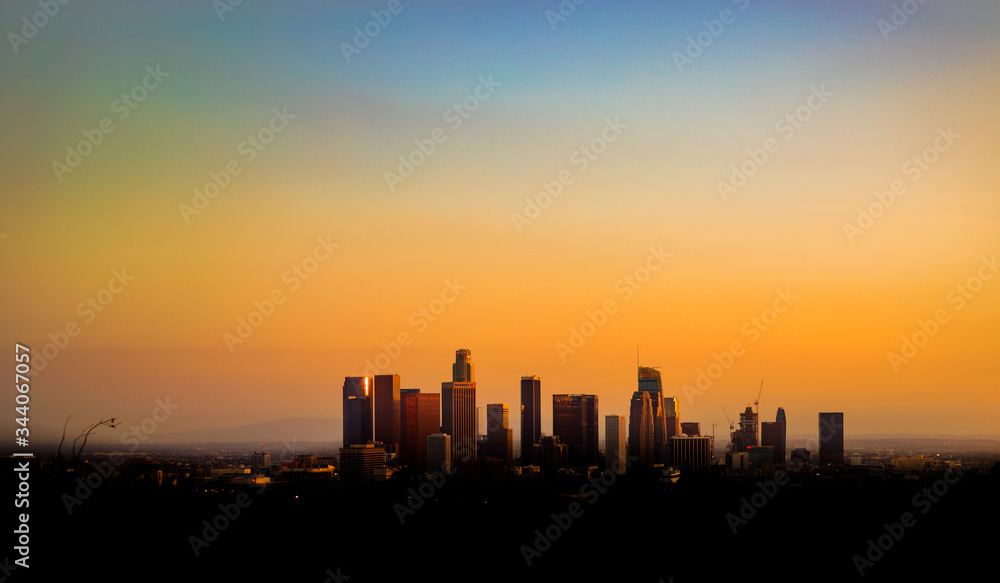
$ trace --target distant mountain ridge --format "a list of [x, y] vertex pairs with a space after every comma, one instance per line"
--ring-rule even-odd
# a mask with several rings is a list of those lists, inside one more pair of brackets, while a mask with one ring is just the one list
[[150, 436], [154, 443], [252, 443], [289, 441], [308, 442], [333, 442], [342, 440], [342, 420], [338, 418], [284, 418], [259, 423], [228, 428], [168, 433], [156, 433]]

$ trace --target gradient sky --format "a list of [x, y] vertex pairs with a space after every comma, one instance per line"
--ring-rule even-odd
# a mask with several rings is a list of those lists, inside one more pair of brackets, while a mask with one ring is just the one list
[[[438, 393], [459, 347], [473, 350], [480, 404], [517, 401], [520, 375], [541, 375], [546, 420], [553, 393], [597, 393], [600, 414], [625, 414], [636, 383], [636, 346], [644, 365], [659, 366], [667, 393], [679, 396], [682, 419], [725, 434], [722, 404], [734, 419], [763, 385], [762, 419], [784, 406], [792, 434], [816, 433], [818, 411], [844, 411], [848, 433], [996, 434], [1000, 279], [977, 280], [1000, 247], [997, 81], [1000, 76], [1000, 5], [992, 1], [927, 2], [885, 38], [878, 21], [892, 22], [893, 2], [585, 2], [553, 27], [546, 11], [559, 11], [559, 2], [403, 2], [400, 10], [348, 61], [343, 51], [389, 2], [245, 2], [220, 16], [211, 2], [69, 3], [21, 44], [11, 40], [40, 9], [35, 1], [0, 4], [0, 99], [4, 131], [0, 143], [0, 259], [4, 275], [0, 333], [8, 346], [21, 341], [38, 354], [70, 323], [80, 330], [31, 381], [32, 436], [53, 436], [72, 412], [75, 425], [111, 415], [138, 424], [166, 397], [180, 408], [156, 430], [164, 433], [241, 425], [285, 417], [340, 417], [342, 378], [357, 375], [403, 332], [411, 339], [386, 368], [408, 386]], [[230, 348], [223, 337], [277, 289], [284, 300], [245, 341]], [[717, 186], [771, 138], [778, 149], [725, 201]], [[688, 399], [684, 390], [735, 341], [746, 349], [706, 390]], [[408, 178], [390, 188], [385, 177], [437, 129], [444, 138]], [[694, 60], [679, 70], [674, 55], [682, 51], [726, 9], [733, 17]], [[180, 210], [233, 160], [241, 169], [197, 215]], [[896, 180], [906, 189], [861, 234], [844, 232]], [[607, 301], [616, 309], [572, 355], [556, 349]], [[53, 170], [106, 117], [114, 126], [70, 173]], [[529, 225], [513, 220], [560, 174], [572, 181]], [[251, 159], [245, 141], [272, 123], [275, 109], [295, 116]], [[622, 282], [646, 263], [652, 247], [671, 256], [628, 296]], [[143, 83], [149, 68], [167, 73], [124, 118], [119, 98]], [[320, 237], [338, 245], [306, 280], [285, 274], [313, 255]], [[86, 307], [121, 269], [134, 278], [98, 313]], [[764, 332], [748, 333], [778, 297], [779, 289], [798, 297]], [[925, 345], [895, 370], [888, 353], [902, 353], [904, 336]], [[478, 89], [484, 98], [466, 119], [447, 112]], [[919, 323], [938, 313], [946, 320], [924, 344]], [[466, 287], [451, 303], [437, 302], [448, 280]], [[777, 122], [798, 110], [809, 116], [793, 133]], [[579, 150], [595, 141], [603, 150], [583, 170]], [[918, 176], [912, 159], [939, 145]], [[617, 136], [605, 130], [609, 118], [627, 126]], [[423, 325], [418, 310], [444, 307]]]

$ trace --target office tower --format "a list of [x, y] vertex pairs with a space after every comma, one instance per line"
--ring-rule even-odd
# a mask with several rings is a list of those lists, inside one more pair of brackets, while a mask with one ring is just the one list
[[640, 390], [633, 393], [630, 406], [628, 448], [629, 456], [636, 458], [636, 463], [644, 465], [651, 465], [654, 461], [653, 447], [654, 443], [654, 430], [651, 400], [649, 392]]
[[533, 446], [539, 442], [541, 434], [540, 378], [536, 376], [522, 376], [520, 384], [521, 391], [520, 444], [522, 465], [532, 465], [537, 462], [532, 459]]
[[452, 465], [451, 437], [447, 434], [443, 433], [434, 433], [426, 437], [427, 465], [428, 471], [432, 472], [440, 470], [450, 474]]
[[761, 422], [761, 446], [769, 446], [773, 448], [774, 456], [774, 462], [779, 463], [784, 463], [785, 459], [785, 429], [783, 422]]
[[598, 465], [599, 450], [598, 435], [598, 401], [596, 395], [571, 394], [553, 395], [553, 432], [568, 449], [568, 466], [574, 468]]
[[841, 466], [844, 462], [844, 421], [842, 412], [820, 412], [819, 417], [819, 465], [825, 465], [832, 464]]
[[606, 415], [605, 449], [605, 469], [610, 470], [616, 474], [625, 474], [627, 464], [627, 424], [626, 417], [622, 415]]
[[757, 421], [758, 414], [752, 411], [752, 407], [747, 406], [745, 412], [740, 413], [740, 423], [739, 428], [732, 433], [732, 442], [731, 447], [733, 452], [745, 452], [751, 447], [758, 446]]
[[370, 444], [351, 444], [340, 449], [339, 460], [339, 474], [341, 481], [355, 483], [368, 483], [373, 481], [376, 468], [385, 466], [386, 458], [385, 451], [381, 444]]
[[401, 389], [401, 431], [399, 456], [402, 463], [422, 472], [428, 470], [427, 457], [427, 436], [441, 431], [440, 422], [440, 395], [435, 393], [421, 393], [419, 389]]
[[683, 470], [700, 471], [709, 471], [713, 458], [713, 445], [711, 436], [675, 436], [670, 439], [673, 456], [673, 467]]
[[476, 458], [476, 447], [477, 443], [475, 410], [476, 382], [455, 382], [442, 384], [442, 412], [449, 411], [447, 426], [443, 421], [441, 431], [451, 436], [451, 443], [452, 459], [469, 459]]
[[700, 436], [700, 423], [696, 422], [682, 422], [681, 425], [681, 434], [689, 436]]
[[374, 429], [375, 441], [383, 443], [389, 452], [396, 452], [400, 437], [400, 375], [374, 375], [374, 407], [375, 422]]
[[365, 444], [374, 439], [373, 399], [374, 395], [370, 394], [372, 389], [371, 385], [372, 377], [346, 377], [343, 387], [343, 441], [345, 447], [354, 444]]
[[487, 456], [502, 459], [507, 466], [513, 464], [513, 453], [512, 430], [508, 427], [509, 419], [509, 406], [505, 403], [488, 404], [486, 408], [487, 414], [486, 428], [487, 432]]
[[441, 400], [442, 414], [441, 432], [451, 436], [451, 447], [452, 459], [475, 459], [477, 454], [476, 384], [474, 380], [460, 380], [464, 379], [474, 379], [474, 366], [471, 362], [471, 351], [464, 349], [456, 350], [456, 361], [453, 366], [453, 382], [442, 382]]
[[460, 349], [456, 351], [456, 360], [453, 366], [453, 382], [475, 382], [474, 365], [471, 361], [471, 350], [465, 349]]
[[533, 455], [539, 462], [540, 470], [544, 472], [549, 472], [561, 468], [566, 467], [569, 453], [569, 449], [566, 444], [562, 443], [558, 435], [549, 436], [541, 435], [538, 443], [532, 446], [537, 451]]
[[480, 436], [488, 435], [488, 423], [486, 418], [487, 412], [485, 408], [481, 406], [476, 406], [476, 435], [482, 437]]
[[649, 394], [652, 414], [653, 434], [653, 441], [650, 445], [655, 463], [661, 463], [667, 455], [667, 451], [664, 446], [669, 445], [666, 415], [667, 411], [663, 396], [661, 376], [659, 371], [654, 368], [638, 366], [638, 390]]
[[782, 424], [781, 428], [780, 445], [780, 458], [778, 458], [779, 451], [777, 446], [775, 450], [776, 458], [776, 462], [784, 463], [787, 441], [787, 423], [784, 409], [780, 406], [777, 411], [776, 421]]

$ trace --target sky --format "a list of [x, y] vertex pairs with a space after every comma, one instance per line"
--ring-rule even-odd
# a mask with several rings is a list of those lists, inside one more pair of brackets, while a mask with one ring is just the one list
[[374, 372], [400, 374], [403, 387], [438, 393], [459, 347], [473, 351], [480, 404], [517, 401], [520, 376], [541, 376], [544, 433], [551, 432], [551, 394], [597, 393], [600, 415], [627, 414], [639, 362], [660, 368], [665, 392], [679, 397], [681, 418], [724, 436], [726, 422], [760, 395], [762, 421], [784, 406], [791, 434], [816, 434], [819, 411], [844, 411], [847, 434], [997, 434], [997, 330], [1000, 325], [1000, 202], [996, 170], [1000, 117], [994, 105], [1000, 69], [1000, 7], [994, 2], [570, 2], [220, 2], [69, 3], [50, 15], [36, 1], [0, 4], [0, 115], [4, 129], [0, 144], [0, 263], [3, 267], [0, 336], [31, 348], [30, 427], [36, 440], [56, 437], [70, 414], [69, 434], [90, 422], [113, 416], [132, 426], [156, 415], [155, 432], [172, 433], [299, 417], [340, 417], [343, 378]]

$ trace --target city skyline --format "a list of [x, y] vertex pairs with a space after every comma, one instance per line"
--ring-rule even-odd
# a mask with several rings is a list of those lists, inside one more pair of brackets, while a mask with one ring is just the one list
[[756, 582], [791, 575], [830, 581], [927, 579], [979, 571], [995, 547], [976, 524], [1000, 516], [1000, 397], [996, 351], [1000, 317], [1000, 107], [1000, 3], [995, 0], [812, 2], [786, 0], [683, 2], [552, 0], [159, 1], [3, 0], [0, 4], [0, 177], [1, 340], [14, 348], [14, 415], [0, 422], [10, 445], [3, 472], [16, 481], [4, 575], [22, 570], [50, 580], [101, 569], [173, 580], [244, 578], [340, 582], [470, 578], [431, 557], [484, 557], [483, 581], [629, 580], [668, 583], [734, 577]]
[[[924, 4], [895, 31], [878, 24], [892, 20], [892, 2], [859, 4], [581, 5], [563, 21], [528, 3], [485, 4], [456, 13], [441, 5], [405, 7], [367, 46], [344, 53], [384, 4], [280, 6], [243, 4], [221, 16], [210, 8], [96, 4], [78, 14], [68, 7], [30, 39], [0, 55], [13, 82], [0, 87], [11, 134], [23, 137], [0, 157], [11, 195], [0, 200], [0, 263], [21, 277], [6, 288], [0, 316], [4, 338], [34, 348], [34, 433], [57, 440], [64, 423], [115, 416], [137, 423], [167, 397], [180, 407], [161, 431], [177, 432], [306, 416], [337, 416], [343, 375], [401, 373], [404, 385], [435, 392], [453, 345], [476, 349], [480, 402], [513, 402], [507, 387], [527, 371], [546, 379], [544, 400], [555, 394], [602, 394], [602, 410], [626, 412], [636, 344], [692, 419], [723, 424], [720, 404], [736, 414], [766, 378], [762, 404], [786, 407], [790, 434], [811, 433], [806, 411], [848, 410], [859, 433], [996, 434], [992, 331], [1000, 322], [997, 252], [1000, 226], [992, 169], [1000, 118], [991, 101], [999, 48], [993, 3]], [[0, 13], [2, 29], [22, 36], [25, 14], [14, 5]], [[717, 38], [705, 29], [725, 8], [733, 18]], [[105, 43], [89, 42], [104, 22], [114, 22]]]

